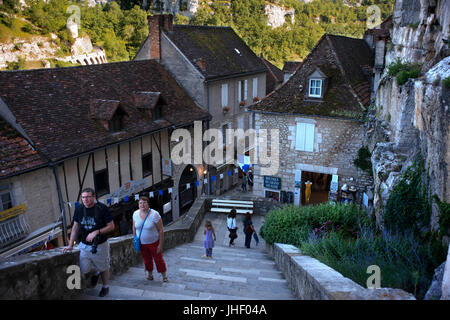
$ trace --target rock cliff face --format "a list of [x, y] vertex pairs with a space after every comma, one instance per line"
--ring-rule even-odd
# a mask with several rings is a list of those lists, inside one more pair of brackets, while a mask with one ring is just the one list
[[[398, 85], [394, 77], [389, 76], [385, 68], [375, 96], [376, 116], [368, 136], [368, 144], [373, 151], [372, 160], [376, 185], [375, 190], [374, 206], [378, 222], [382, 223], [382, 209], [388, 198], [390, 191], [398, 179], [402, 170], [409, 166], [418, 154], [422, 155], [430, 180], [430, 193], [438, 196], [441, 201], [450, 202], [449, 162], [450, 158], [449, 115], [450, 90], [444, 86], [443, 79], [450, 77], [450, 51], [448, 46], [450, 17], [450, 0], [397, 0], [394, 7], [393, 24], [391, 31], [391, 43], [387, 44], [387, 50], [385, 58], [385, 67], [398, 59], [404, 62], [419, 63], [421, 67], [421, 77], [409, 80], [403, 85]], [[431, 229], [438, 230], [438, 211], [435, 205], [432, 216]]]
[[267, 17], [267, 24], [273, 28], [276, 28], [281, 26], [287, 21], [285, 20], [290, 20], [293, 24], [294, 22], [294, 16], [295, 10], [293, 9], [287, 9], [283, 7], [273, 4], [266, 4], [265, 7], [265, 14]]

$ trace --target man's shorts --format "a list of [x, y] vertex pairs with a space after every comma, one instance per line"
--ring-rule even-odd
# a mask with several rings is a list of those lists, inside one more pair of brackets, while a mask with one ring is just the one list
[[91, 252], [92, 246], [81, 243], [79, 244], [80, 252], [80, 268], [82, 273], [85, 274], [89, 272], [94, 270], [98, 272], [103, 272], [110, 269], [110, 250], [108, 240], [97, 246], [97, 253], [94, 254]]

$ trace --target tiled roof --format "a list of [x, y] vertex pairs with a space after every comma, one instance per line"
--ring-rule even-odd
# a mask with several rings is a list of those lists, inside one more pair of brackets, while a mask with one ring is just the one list
[[[151, 60], [145, 60], [75, 67], [7, 72], [0, 72], [0, 98], [4, 101], [28, 136], [36, 149], [52, 161], [57, 161], [112, 144], [134, 138], [170, 126], [183, 126], [198, 120], [210, 118], [210, 115], [195, 104], [186, 93], [160, 64]], [[124, 114], [122, 131], [112, 134], [97, 120], [90, 118], [91, 103], [94, 99], [119, 101]], [[158, 92], [164, 100], [162, 107], [162, 120], [152, 121], [135, 107], [135, 92]], [[104, 109], [110, 114], [115, 102]]]
[[266, 75], [266, 94], [267, 94], [274, 90], [278, 84], [282, 83], [284, 78], [284, 76], [283, 72], [274, 65], [267, 60], [262, 57], [260, 57], [261, 61], [266, 65], [268, 71]]
[[283, 66], [282, 72], [287, 73], [292, 73], [296, 71], [297, 69], [301, 64], [301, 62], [299, 61], [285, 61], [284, 65]]
[[89, 114], [91, 119], [104, 120], [110, 120], [114, 117], [113, 116], [120, 104], [120, 100], [91, 99], [90, 104], [90, 112]]
[[39, 167], [46, 164], [48, 162], [39, 155], [19, 133], [7, 123], [4, 119], [0, 117], [0, 177], [4, 177], [31, 169]]
[[[354, 119], [362, 119], [364, 107], [368, 106], [370, 97], [370, 71], [373, 64], [373, 54], [364, 40], [326, 34], [322, 37], [291, 78], [278, 89], [259, 102], [250, 107], [253, 111], [261, 111], [334, 117]], [[307, 96], [307, 79], [317, 68], [326, 76], [323, 99], [315, 99]]]
[[164, 31], [169, 38], [207, 80], [213, 80], [218, 78], [246, 73], [266, 72], [266, 67], [258, 57], [233, 30], [231, 27], [196, 26], [188, 25], [173, 25], [173, 31]]

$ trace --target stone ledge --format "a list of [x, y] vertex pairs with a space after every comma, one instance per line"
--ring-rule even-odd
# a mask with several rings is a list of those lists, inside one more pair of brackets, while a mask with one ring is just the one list
[[267, 252], [271, 255], [275, 262], [286, 278], [292, 291], [297, 298], [303, 300], [415, 300], [415, 297], [411, 294], [399, 289], [386, 288], [376, 289], [366, 289], [350, 279], [346, 278], [340, 273], [310, 256], [303, 255], [299, 249], [292, 245], [276, 243], [272, 245], [266, 243]]

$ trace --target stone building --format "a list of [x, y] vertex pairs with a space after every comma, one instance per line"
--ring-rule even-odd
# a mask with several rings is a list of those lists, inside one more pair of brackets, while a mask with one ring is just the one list
[[[195, 102], [213, 116], [209, 127], [221, 130], [224, 137], [227, 129], [241, 129], [246, 130], [253, 127], [252, 118], [245, 112], [245, 108], [266, 95], [266, 74], [268, 69], [260, 59], [230, 27], [221, 27], [182, 25], [173, 25], [173, 15], [149, 15], [149, 35], [136, 55], [135, 60], [155, 59], [163, 65], [186, 91]], [[237, 182], [234, 165], [228, 164], [211, 165], [207, 172], [207, 178], [218, 177], [209, 186], [208, 193], [220, 193], [228, 189]], [[227, 140], [224, 144], [224, 150], [231, 145]]]
[[[279, 129], [279, 171], [275, 174], [267, 177], [261, 174], [262, 165], [255, 164], [255, 178], [254, 195], [273, 198], [279, 201], [296, 205], [305, 204], [305, 183], [310, 180], [312, 191], [309, 204], [333, 200], [338, 201], [342, 198], [361, 201], [363, 192], [372, 184], [371, 176], [355, 166], [353, 162], [361, 148], [365, 129], [363, 118], [365, 110], [369, 103], [370, 94], [371, 72], [373, 63], [372, 52], [364, 40], [325, 34], [290, 79], [279, 88], [260, 101], [249, 108], [255, 118], [255, 131]], [[342, 193], [341, 189], [345, 184], [348, 192]]]
[[[11, 243], [2, 241], [13, 236], [11, 228], [2, 228], [0, 255], [18, 254], [17, 248], [26, 243], [28, 250], [43, 240], [41, 236], [50, 232], [61, 215], [57, 231], [66, 233], [70, 228], [75, 207], [80, 203], [81, 189], [94, 186], [98, 200], [109, 206], [115, 218], [116, 228], [114, 235], [120, 235], [118, 226], [123, 214], [129, 220], [137, 205], [134, 196], [141, 193], [151, 197], [151, 207], [159, 211], [165, 224], [179, 218], [193, 202], [199, 191], [195, 183], [199, 178], [198, 172], [203, 164], [172, 164], [170, 151], [176, 144], [170, 140], [172, 132], [180, 127], [194, 132], [194, 121], [202, 133], [210, 118], [209, 114], [197, 106], [163, 67], [155, 61], [146, 60], [65, 68], [9, 72], [0, 72], [0, 117], [2, 121], [0, 143], [6, 146], [0, 155], [2, 170], [0, 177], [0, 188], [2, 197], [1, 224], [7, 224], [16, 216], [23, 217], [30, 228], [20, 234], [27, 236]], [[182, 192], [188, 183], [190, 187], [188, 192]], [[64, 242], [65, 234], [59, 243]]]

